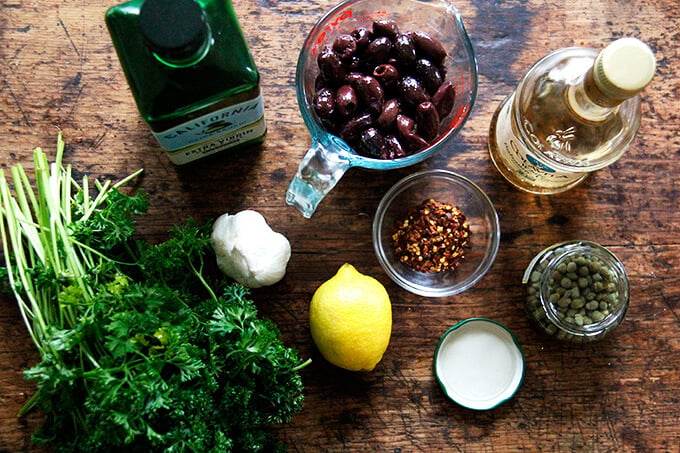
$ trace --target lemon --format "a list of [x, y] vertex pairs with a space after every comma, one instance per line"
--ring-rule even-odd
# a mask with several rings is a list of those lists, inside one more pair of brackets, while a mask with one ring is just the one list
[[353, 371], [371, 371], [381, 360], [390, 340], [392, 324], [391, 304], [388, 293], [382, 284], [373, 277], [360, 273], [351, 265], [346, 263], [340, 267], [335, 276], [323, 283], [315, 292], [312, 298], [309, 315], [311, 333], [313, 340], [323, 357], [336, 366]]

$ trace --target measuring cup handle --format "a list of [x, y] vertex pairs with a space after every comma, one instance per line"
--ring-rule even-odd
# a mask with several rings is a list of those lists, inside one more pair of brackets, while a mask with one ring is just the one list
[[324, 144], [319, 141], [315, 140], [300, 164], [296, 174], [290, 184], [286, 194], [286, 204], [293, 206], [306, 218], [310, 218], [315, 211], [319, 203], [336, 184], [351, 165], [348, 156], [331, 142]]

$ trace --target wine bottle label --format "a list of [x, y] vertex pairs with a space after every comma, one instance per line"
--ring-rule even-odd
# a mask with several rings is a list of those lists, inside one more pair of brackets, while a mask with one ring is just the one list
[[264, 135], [266, 131], [266, 124], [264, 118], [264, 108], [262, 94], [254, 98], [244, 102], [217, 110], [196, 118], [165, 131], [152, 133], [156, 139], [165, 150], [173, 163], [178, 164], [183, 164], [234, 146], [254, 140]]
[[[496, 144], [500, 158], [507, 169], [515, 174], [516, 180], [525, 182], [529, 185], [547, 189], [564, 187], [579, 179], [583, 178], [583, 173], [566, 172], [551, 167], [538, 158], [534, 152], [513, 132], [511, 115], [514, 98], [514, 93], [505, 103], [499, 113], [496, 124]], [[530, 124], [522, 124], [528, 137], [538, 139], [533, 132]]]

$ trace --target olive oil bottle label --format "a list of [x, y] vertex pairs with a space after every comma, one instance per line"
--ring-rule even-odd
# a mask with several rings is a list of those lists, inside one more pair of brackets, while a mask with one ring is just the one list
[[[514, 98], [514, 94], [504, 102], [499, 111], [494, 126], [493, 146], [495, 153], [494, 159], [502, 161], [495, 164], [504, 166], [506, 171], [512, 173], [510, 179], [515, 185], [538, 187], [548, 189], [565, 187], [584, 177], [583, 173], [566, 172], [553, 168], [540, 159], [533, 151], [526, 146], [513, 130], [512, 110]], [[527, 137], [538, 139], [533, 133], [531, 124], [527, 122], [526, 124], [521, 124]]]
[[258, 139], [266, 133], [262, 94], [254, 98], [244, 102], [216, 110], [167, 130], [153, 133], [158, 142], [166, 151], [173, 162], [177, 164], [183, 164], [208, 155], [221, 150]]
[[198, 159], [241, 144], [245, 144], [250, 142], [254, 143], [262, 140], [266, 132], [266, 124], [263, 116], [260, 119], [237, 130], [226, 133], [205, 142], [190, 146], [174, 151], [166, 151], [167, 155], [174, 164], [181, 165], [191, 162]]

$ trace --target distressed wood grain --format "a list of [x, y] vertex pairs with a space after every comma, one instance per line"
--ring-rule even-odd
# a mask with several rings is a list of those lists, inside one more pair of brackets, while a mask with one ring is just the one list
[[[334, 2], [326, 0], [233, 0], [262, 78], [269, 132], [263, 145], [249, 150], [225, 154], [183, 168], [171, 165], [138, 115], [102, 19], [111, 3], [100, 0], [2, 0], [0, 11], [0, 167], [21, 164], [30, 168], [33, 147], [53, 150], [58, 130], [68, 143], [67, 159], [78, 171], [113, 180], [144, 167], [144, 174], [136, 184], [150, 193], [151, 209], [140, 225], [140, 234], [152, 241], [161, 241], [175, 221], [189, 217], [205, 220], [247, 208], [257, 209], [291, 241], [293, 253], [285, 279], [275, 286], [253, 292], [261, 313], [278, 323], [285, 341], [314, 362], [302, 371], [305, 388], [305, 408], [290, 424], [272, 429], [294, 451], [480, 451], [678, 452], [680, 437], [677, 427], [680, 350], [680, 172], [679, 65], [680, 11], [676, 0], [575, 0], [567, 3], [538, 0], [458, 0], [479, 64], [479, 96], [464, 130], [444, 151], [416, 167], [379, 173], [352, 168], [308, 221], [284, 204], [285, 190], [310, 142], [295, 100], [294, 70], [302, 40], [312, 25]], [[591, 176], [583, 185], [563, 194], [543, 198], [513, 190], [492, 167], [486, 149], [488, 126], [493, 111], [533, 62], [551, 50], [571, 45], [598, 47], [623, 35], [637, 36], [650, 44], [659, 60], [656, 77], [643, 94], [641, 129], [630, 150], [617, 163]], [[387, 279], [373, 254], [370, 224], [381, 197], [391, 185], [414, 170], [446, 167], [474, 179], [489, 195], [499, 213], [502, 231], [501, 247], [493, 267], [481, 282], [464, 294], [440, 299], [428, 299], [408, 294]], [[611, 337], [592, 345], [572, 346], [553, 342], [531, 328], [522, 308], [521, 276], [530, 259], [547, 244], [575, 238], [591, 239], [608, 247], [622, 259], [631, 280], [631, 306], [624, 322]], [[326, 363], [314, 347], [307, 327], [308, 305], [313, 291], [346, 261], [384, 282], [393, 301], [393, 338], [381, 364], [370, 374], [347, 373]], [[475, 316], [492, 318], [510, 327], [523, 345], [528, 372], [516, 397], [493, 411], [475, 412], [454, 405], [440, 390], [432, 372], [432, 358], [438, 337], [456, 321]], [[40, 451], [29, 439], [42, 420], [38, 412], [18, 420], [16, 414], [34, 388], [21, 373], [38, 359], [11, 297], [0, 296], [0, 452]]]

